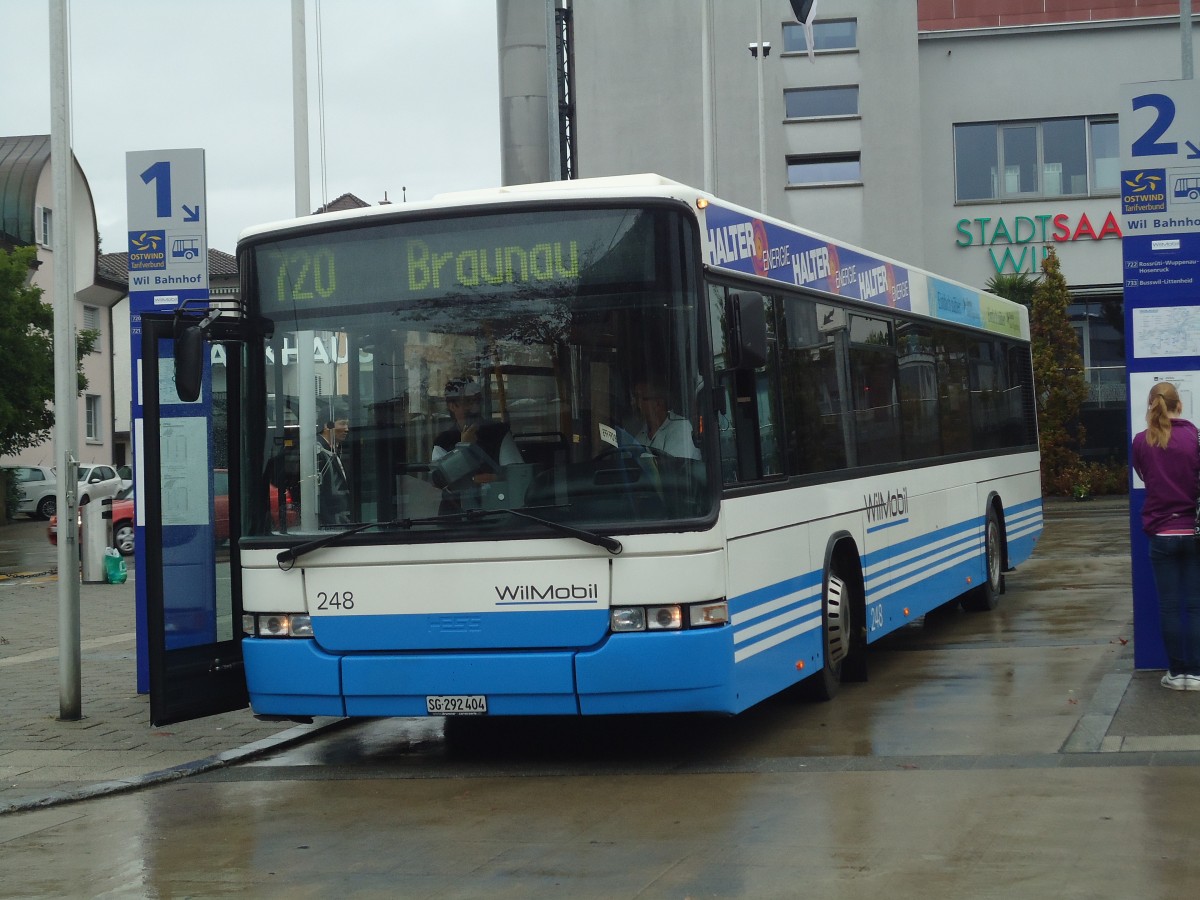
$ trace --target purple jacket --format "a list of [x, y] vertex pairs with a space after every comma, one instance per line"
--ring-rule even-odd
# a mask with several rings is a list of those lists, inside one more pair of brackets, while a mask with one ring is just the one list
[[1200, 449], [1196, 425], [1185, 419], [1175, 417], [1167, 447], [1163, 448], [1152, 446], [1146, 441], [1146, 432], [1141, 432], [1134, 438], [1132, 455], [1134, 469], [1146, 485], [1145, 499], [1141, 514], [1143, 530], [1149, 535], [1178, 530], [1191, 531], [1194, 526], [1197, 495], [1200, 491]]

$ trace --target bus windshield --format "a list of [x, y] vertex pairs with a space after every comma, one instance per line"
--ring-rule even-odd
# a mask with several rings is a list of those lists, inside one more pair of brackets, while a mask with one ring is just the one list
[[[243, 534], [250, 537], [322, 533], [371, 522], [404, 527], [367, 529], [366, 538], [401, 541], [554, 536], [538, 519], [601, 532], [696, 526], [713, 511], [716, 496], [708, 475], [697, 336], [701, 334], [696, 226], [677, 206], [548, 208], [424, 219], [396, 215], [248, 240], [241, 250], [243, 271], [250, 271], [247, 312], [263, 324], [264, 344], [246, 346], [242, 387]], [[479, 515], [486, 510], [519, 510], [529, 515]]]

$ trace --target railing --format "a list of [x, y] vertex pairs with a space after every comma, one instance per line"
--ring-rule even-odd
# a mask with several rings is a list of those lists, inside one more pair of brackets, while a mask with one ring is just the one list
[[1126, 366], [1107, 366], [1105, 367], [1090, 367], [1085, 369], [1089, 390], [1085, 406], [1093, 408], [1108, 409], [1122, 409], [1128, 406], [1126, 383]]

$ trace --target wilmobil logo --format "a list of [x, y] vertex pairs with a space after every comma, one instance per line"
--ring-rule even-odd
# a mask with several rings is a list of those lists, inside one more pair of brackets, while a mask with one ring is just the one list
[[909, 512], [907, 487], [904, 487], [885, 492], [879, 491], [864, 495], [864, 505], [868, 524], [878, 526], [882, 524], [899, 524], [906, 520]]
[[1123, 214], [1128, 215], [1162, 212], [1167, 210], [1165, 169], [1130, 170], [1122, 172], [1122, 200]]
[[598, 584], [560, 584], [551, 583], [542, 585], [529, 584], [513, 585], [494, 585], [498, 605], [574, 603], [596, 604], [599, 599]]

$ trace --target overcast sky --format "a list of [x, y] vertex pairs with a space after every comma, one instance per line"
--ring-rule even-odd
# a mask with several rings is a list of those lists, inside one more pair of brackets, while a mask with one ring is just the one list
[[[69, 3], [72, 79], [72, 146], [92, 189], [103, 253], [126, 251], [126, 151], [199, 148], [205, 149], [209, 246], [232, 253], [243, 227], [293, 216], [295, 209], [290, 0], [163, 0], [135, 3], [124, 0], [75, 0]], [[495, 0], [336, 0], [320, 3], [319, 32], [316, 0], [307, 0], [308, 65], [312, 207], [349, 192], [374, 205], [387, 196], [392, 201], [427, 199], [440, 192], [497, 185], [500, 177], [498, 77]], [[50, 133], [49, 3], [0, 0], [0, 136]], [[322, 168], [317, 55], [318, 34], [323, 52], [324, 174]]]

